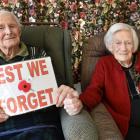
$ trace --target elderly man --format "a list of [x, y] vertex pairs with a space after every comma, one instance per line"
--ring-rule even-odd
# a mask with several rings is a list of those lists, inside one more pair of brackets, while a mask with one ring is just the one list
[[[62, 140], [64, 139], [61, 127], [59, 115], [58, 108], [64, 106], [64, 108], [69, 115], [73, 115], [77, 114], [81, 111], [82, 105], [79, 99], [79, 95], [77, 91], [72, 88], [65, 85], [62, 85], [56, 90], [57, 94], [56, 101], [56, 105], [54, 105], [46, 109], [46, 108], [15, 116], [8, 116], [0, 105], [0, 140]], [[46, 57], [47, 55], [45, 51], [41, 48], [32, 46], [28, 47], [22, 42], [20, 40], [21, 30], [19, 21], [14, 14], [8, 11], [2, 10], [0, 12], [0, 65], [8, 64], [21, 61], [28, 60], [36, 58]], [[82, 117], [76, 117], [75, 115], [72, 119], [70, 116], [66, 118], [73, 122], [72, 126], [74, 131], [76, 130], [76, 132], [67, 132], [67, 139], [74, 139], [78, 140], [82, 138], [82, 139], [87, 140], [97, 140], [98, 138], [95, 126], [91, 124], [91, 119], [88, 113], [85, 111]], [[84, 128], [78, 127], [76, 121], [85, 121]], [[75, 134], [78, 130], [82, 130], [83, 134], [80, 133], [76, 139]], [[69, 137], [72, 133], [75, 135]]]
[[[74, 96], [78, 96], [78, 93], [68, 86], [63, 85], [58, 88], [57, 93], [58, 93], [56, 106], [49, 107], [48, 109], [42, 109], [28, 113], [16, 116], [9, 117], [4, 111], [1, 107], [0, 110], [0, 139], [3, 140], [19, 140], [17, 139], [24, 140], [56, 140], [60, 139], [61, 140], [63, 139], [63, 135], [61, 129], [57, 106], [58, 107], [64, 106], [63, 105], [63, 101], [68, 94], [74, 97]], [[1, 12], [0, 10], [0, 65], [8, 64], [10, 63], [27, 60], [35, 58], [45, 57], [47, 55], [45, 51], [42, 49], [35, 47], [31, 47], [33, 46], [28, 47], [22, 42], [20, 40], [21, 31], [19, 22], [15, 15], [10, 12], [2, 10]]]

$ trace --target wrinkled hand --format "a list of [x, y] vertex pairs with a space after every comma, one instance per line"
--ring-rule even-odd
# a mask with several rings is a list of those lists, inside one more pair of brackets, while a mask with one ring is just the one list
[[61, 85], [57, 90], [56, 92], [57, 94], [57, 99], [56, 106], [58, 107], [62, 107], [64, 104], [64, 108], [69, 115], [75, 115], [79, 113], [83, 107], [82, 103], [79, 98], [79, 93], [77, 91], [70, 87], [65, 85]]
[[57, 107], [61, 107], [65, 104], [63, 104], [64, 100], [67, 96], [68, 94], [77, 95], [78, 94], [74, 89], [70, 87], [65, 85], [61, 85], [56, 91], [57, 95], [56, 101], [56, 105]]
[[9, 117], [4, 111], [3, 108], [0, 107], [0, 123], [1, 123], [7, 120]]
[[64, 108], [68, 114], [72, 116], [72, 115], [76, 115], [76, 114], [80, 113], [81, 109], [82, 111], [83, 105], [80, 99], [79, 100], [79, 96], [75, 95], [77, 96], [70, 94], [68, 95], [67, 96], [64, 101]]

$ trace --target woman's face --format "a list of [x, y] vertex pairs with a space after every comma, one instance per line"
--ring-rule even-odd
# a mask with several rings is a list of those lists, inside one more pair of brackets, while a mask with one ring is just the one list
[[127, 30], [121, 30], [113, 34], [113, 37], [112, 50], [111, 49], [112, 53], [117, 61], [123, 64], [129, 65], [132, 61], [132, 56], [134, 48], [133, 40], [131, 32]]
[[9, 49], [11, 48], [18, 47], [20, 40], [20, 30], [18, 25], [15, 19], [12, 15], [5, 13], [1, 14], [0, 15], [0, 49]]

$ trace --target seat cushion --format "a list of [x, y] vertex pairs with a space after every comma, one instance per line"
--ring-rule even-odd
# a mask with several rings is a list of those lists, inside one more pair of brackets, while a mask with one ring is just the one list
[[91, 115], [96, 124], [97, 128], [98, 128], [99, 138], [101, 140], [123, 140], [123, 138], [120, 132], [120, 131], [117, 126], [115, 122], [110, 114], [105, 107], [104, 104], [101, 103], [98, 105], [92, 110]]

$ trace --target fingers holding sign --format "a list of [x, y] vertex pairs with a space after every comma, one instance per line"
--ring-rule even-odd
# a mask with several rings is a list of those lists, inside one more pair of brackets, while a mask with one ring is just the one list
[[7, 120], [9, 117], [5, 112], [3, 109], [3, 108], [0, 107], [0, 123], [1, 123]]
[[58, 107], [62, 107], [64, 104], [64, 108], [69, 115], [75, 115], [79, 113], [83, 107], [82, 103], [79, 98], [79, 93], [77, 91], [70, 87], [65, 85], [61, 85], [57, 90], [57, 92], [56, 90], [58, 97], [57, 95], [57, 99], [56, 106]]

